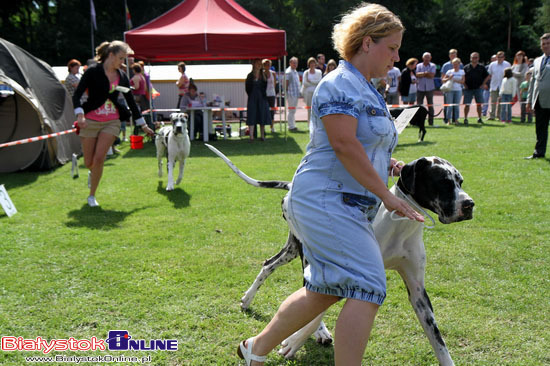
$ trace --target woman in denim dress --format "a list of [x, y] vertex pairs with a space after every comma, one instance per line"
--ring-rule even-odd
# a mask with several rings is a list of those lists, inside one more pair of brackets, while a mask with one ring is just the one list
[[386, 296], [385, 273], [381, 254], [371, 224], [382, 201], [389, 210], [414, 220], [423, 221], [423, 217], [417, 213], [404, 201], [393, 195], [387, 188], [388, 173], [399, 174], [401, 167], [390, 157], [397, 142], [397, 133], [383, 99], [370, 82], [371, 77], [384, 77], [399, 59], [398, 53], [404, 29], [399, 19], [382, 5], [368, 4], [350, 11], [334, 29], [333, 36], [335, 47], [344, 61], [321, 81], [313, 96], [310, 138], [306, 153], [295, 174], [288, 200], [288, 219], [303, 245], [304, 254], [309, 264], [304, 270], [305, 286], [286, 299], [272, 320], [259, 335], [242, 342], [238, 348], [248, 365], [261, 365], [266, 355], [281, 342], [340, 299], [346, 299], [335, 328], [335, 365], [360, 365], [376, 313]]

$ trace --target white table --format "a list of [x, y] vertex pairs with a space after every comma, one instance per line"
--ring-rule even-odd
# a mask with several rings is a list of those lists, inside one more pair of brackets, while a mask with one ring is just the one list
[[[220, 110], [220, 107], [209, 107], [206, 106], [202, 107], [190, 107], [186, 108], [186, 112], [190, 115], [190, 139], [194, 140], [195, 133], [194, 129], [195, 111], [202, 111], [203, 117], [203, 141], [205, 142], [209, 141], [209, 134], [214, 134], [213, 123], [213, 111], [216, 110], [216, 111]], [[225, 113], [225, 112], [222, 108], [222, 120], [224, 139], [227, 139]]]

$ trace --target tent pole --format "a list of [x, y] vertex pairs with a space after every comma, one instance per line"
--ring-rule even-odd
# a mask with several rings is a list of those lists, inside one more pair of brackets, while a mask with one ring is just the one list
[[287, 111], [287, 107], [288, 99], [287, 92], [286, 87], [287, 89], [286, 76], [286, 55], [284, 55], [283, 64], [283, 70], [284, 74], [283, 81], [283, 89], [285, 93], [284, 114], [284, 121], [285, 119], [284, 126], [284, 130], [285, 142], [287, 138], [287, 126], [288, 122]]
[[153, 85], [151, 79], [151, 64], [149, 60], [148, 64], [149, 70], [149, 84], [151, 85], [147, 85], [147, 87], [149, 90], [149, 99], [150, 111], [150, 115], [151, 123], [153, 127], [153, 132], [155, 129], [155, 125], [153, 107], [153, 97], [152, 99], [153, 89], [152, 91]]

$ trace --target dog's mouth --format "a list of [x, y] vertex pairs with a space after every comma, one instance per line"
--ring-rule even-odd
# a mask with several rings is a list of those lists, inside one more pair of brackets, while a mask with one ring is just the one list
[[439, 215], [439, 221], [444, 224], [448, 224], [473, 219], [473, 213], [475, 204], [473, 200], [469, 199], [468, 200], [464, 200], [455, 212], [455, 214], [450, 216]]

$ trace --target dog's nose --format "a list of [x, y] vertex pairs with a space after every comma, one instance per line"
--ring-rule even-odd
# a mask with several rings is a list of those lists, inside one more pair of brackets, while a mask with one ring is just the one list
[[472, 199], [468, 199], [464, 201], [463, 200], [461, 207], [462, 214], [467, 218], [471, 218], [473, 214], [473, 209], [475, 205], [474, 201]]

